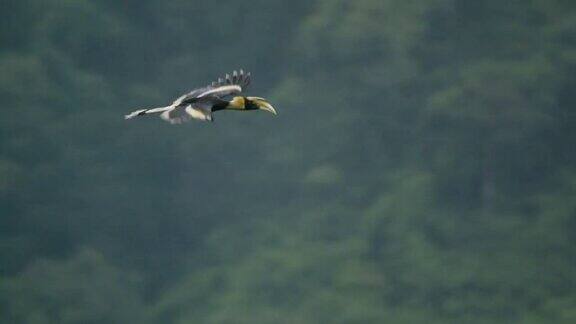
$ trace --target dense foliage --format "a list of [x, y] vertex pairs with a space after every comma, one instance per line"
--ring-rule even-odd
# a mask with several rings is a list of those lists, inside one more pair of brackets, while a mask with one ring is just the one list
[[[0, 274], [0, 323], [574, 323], [576, 319], [576, 104], [576, 2], [568, 0], [483, 1], [461, 0], [364, 0], [266, 1], [4, 0], [0, 2]], [[181, 93], [236, 68], [251, 70], [255, 79], [249, 93], [268, 98], [281, 114], [219, 112], [214, 124], [197, 122], [175, 127], [153, 118], [124, 121], [121, 117], [134, 108], [164, 104]]]

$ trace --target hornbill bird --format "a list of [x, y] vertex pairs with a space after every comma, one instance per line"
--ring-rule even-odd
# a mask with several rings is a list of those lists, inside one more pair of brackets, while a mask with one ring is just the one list
[[130, 119], [139, 116], [151, 114], [160, 114], [161, 118], [173, 124], [179, 124], [194, 119], [206, 121], [214, 121], [213, 112], [221, 110], [238, 110], [242, 111], [257, 110], [263, 110], [275, 114], [276, 112], [272, 105], [263, 98], [257, 97], [235, 96], [243, 92], [249, 84], [251, 79], [251, 75], [241, 70], [239, 72], [235, 71], [231, 75], [227, 74], [224, 78], [220, 78], [209, 85], [205, 87], [195, 89], [184, 95], [178, 98], [169, 106], [154, 108], [137, 110], [125, 115], [125, 119]]

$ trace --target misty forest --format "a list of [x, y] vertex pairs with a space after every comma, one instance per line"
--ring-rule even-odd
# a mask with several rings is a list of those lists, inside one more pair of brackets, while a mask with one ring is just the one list
[[[208, 1], [106, 0], [0, 0], [0, 324], [249, 323], [576, 323], [576, 0], [292, 0]], [[279, 112], [277, 116], [260, 112], [217, 112], [215, 121], [171, 125], [155, 117], [124, 120], [123, 116], [134, 109], [165, 105], [183, 93], [240, 68], [253, 73], [247, 94], [267, 98]]]

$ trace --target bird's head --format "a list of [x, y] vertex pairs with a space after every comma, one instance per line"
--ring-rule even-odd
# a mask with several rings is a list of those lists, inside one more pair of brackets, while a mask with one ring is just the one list
[[239, 96], [232, 99], [229, 104], [229, 108], [241, 110], [263, 110], [272, 113], [276, 115], [277, 113], [272, 105], [263, 98], [257, 97], [241, 97]]

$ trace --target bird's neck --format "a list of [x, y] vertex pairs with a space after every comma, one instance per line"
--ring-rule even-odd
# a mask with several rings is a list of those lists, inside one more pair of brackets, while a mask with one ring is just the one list
[[223, 100], [218, 100], [217, 102], [213, 104], [212, 109], [212, 111], [217, 111], [227, 109], [228, 105], [229, 105], [229, 101]]
[[232, 100], [228, 102], [226, 109], [235, 110], [244, 110], [246, 106], [246, 100], [244, 97], [238, 96], [233, 98], [232, 99]]
[[220, 100], [212, 106], [212, 111], [225, 110], [223, 109], [230, 110], [244, 110], [245, 108], [245, 101], [244, 97], [234, 97], [231, 101]]

